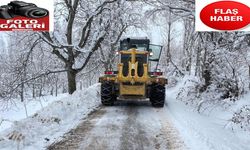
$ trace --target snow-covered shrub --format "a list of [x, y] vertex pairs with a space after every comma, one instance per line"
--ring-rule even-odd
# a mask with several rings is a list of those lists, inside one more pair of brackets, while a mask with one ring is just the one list
[[214, 84], [209, 85], [204, 91], [202, 90], [204, 86], [204, 82], [199, 80], [198, 78], [193, 77], [189, 76], [184, 78], [180, 86], [179, 92], [177, 96], [177, 99], [183, 101], [186, 105], [190, 105], [194, 106], [197, 110], [198, 112], [202, 112], [213, 108], [216, 104], [217, 105], [224, 107], [228, 107], [229, 106], [231, 101], [227, 98], [228, 99], [223, 99], [223, 96], [225, 91]]
[[215, 56], [215, 59], [212, 65], [213, 66], [211, 70], [212, 76], [212, 83], [216, 85], [216, 86], [223, 94], [221, 98], [224, 99], [228, 99], [232, 101], [236, 101], [240, 95], [241, 95], [245, 92], [248, 87], [247, 81], [249, 81], [248, 72], [248, 68], [247, 64], [243, 61], [238, 61], [240, 60], [244, 60], [244, 57], [238, 51], [234, 50], [232, 51], [226, 48], [219, 48], [213, 52]]
[[197, 97], [198, 97], [200, 96], [196, 94], [200, 93], [198, 92], [199, 82], [197, 78], [193, 78], [189, 76], [187, 76], [183, 78], [183, 82], [182, 80], [179, 86], [180, 86], [179, 94], [178, 92], [177, 99], [178, 99], [186, 103], [187, 104], [194, 104], [198, 103], [195, 101], [197, 101]]
[[176, 86], [178, 82], [178, 78], [173, 76], [169, 76], [171, 77], [166, 77], [168, 81], [167, 87], [170, 88], [175, 87]]
[[242, 129], [246, 131], [250, 131], [250, 105], [244, 105], [244, 106], [234, 113], [232, 118], [230, 120], [233, 124], [233, 129], [236, 125], [236, 127], [240, 127]]

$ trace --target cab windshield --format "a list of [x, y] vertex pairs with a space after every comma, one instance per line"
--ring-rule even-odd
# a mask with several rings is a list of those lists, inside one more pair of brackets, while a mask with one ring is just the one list
[[121, 41], [120, 44], [120, 50], [129, 50], [131, 48], [135, 48], [140, 51], [148, 51], [149, 49], [149, 41], [150, 43], [149, 39], [129, 39], [129, 41], [126, 39], [125, 39]]
[[156, 45], [150, 44], [149, 49], [149, 51], [151, 54], [149, 58], [149, 61], [159, 61], [162, 49], [162, 46], [158, 45]]
[[[145, 63], [149, 63], [150, 68], [150, 72], [151, 71], [157, 70], [159, 63], [162, 50], [162, 46], [158, 45], [150, 44], [150, 40], [148, 39], [125, 39], [120, 41], [120, 50], [128, 50], [132, 48], [135, 48], [140, 51], [147, 51], [150, 53], [149, 57], [148, 57], [144, 55], [142, 56], [138, 55], [136, 56], [136, 60], [140, 60], [139, 62]], [[123, 63], [126, 69], [127, 66], [128, 68], [127, 63], [129, 60], [130, 62], [131, 57], [130, 55], [126, 55], [122, 54], [121, 57], [121, 63]], [[127, 74], [127, 72], [125, 73], [124, 71], [124, 74]], [[142, 58], [143, 56], [143, 60]], [[143, 68], [143, 65], [142, 66]]]

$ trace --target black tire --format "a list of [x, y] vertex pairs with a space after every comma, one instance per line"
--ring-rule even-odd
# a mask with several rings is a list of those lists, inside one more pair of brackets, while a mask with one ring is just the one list
[[114, 102], [115, 98], [114, 100], [113, 89], [113, 84], [108, 82], [104, 82], [106, 83], [102, 83], [101, 86], [101, 100], [102, 104], [106, 106], [110, 106], [114, 105]]
[[157, 107], [164, 107], [165, 99], [165, 86], [160, 84], [154, 84], [151, 86], [150, 99], [152, 106]]

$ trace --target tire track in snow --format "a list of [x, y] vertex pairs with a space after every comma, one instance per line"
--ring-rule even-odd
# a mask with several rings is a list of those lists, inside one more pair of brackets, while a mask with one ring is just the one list
[[125, 122], [127, 118], [126, 110], [117, 108], [115, 107], [102, 107], [101, 110], [105, 110], [106, 113], [102, 116], [98, 118], [95, 118], [96, 121], [94, 126], [96, 126], [91, 130], [87, 132], [85, 138], [81, 141], [80, 148], [78, 149], [91, 150], [110, 150], [110, 149], [114, 150], [119, 149], [120, 141], [120, 139], [122, 135], [122, 127]]
[[105, 112], [105, 110], [96, 110], [94, 111], [88, 115], [88, 118], [82, 123], [74, 129], [73, 129], [67, 133], [62, 137], [64, 139], [51, 145], [46, 149], [50, 150], [76, 150], [79, 148], [79, 144], [80, 144], [84, 137], [86, 132], [90, 130], [94, 127], [93, 120], [94, 118], [98, 118], [102, 116]]
[[100, 109], [93, 113], [74, 129], [72, 130], [63, 137], [63, 140], [48, 147], [49, 150], [73, 150], [77, 149], [92, 150], [115, 150], [119, 149], [124, 150], [164, 150], [168, 149], [173, 150], [179, 150], [186, 149], [176, 130], [169, 121], [165, 113], [164, 108], [153, 108], [148, 101], [118, 101], [117, 106], [107, 107], [101, 107]]
[[180, 138], [179, 136], [179, 132], [173, 127], [172, 123], [167, 120], [166, 122], [166, 120], [161, 124], [163, 124], [162, 133], [163, 133], [167, 134], [166, 139], [167, 141], [167, 145], [168, 149], [173, 150], [180, 150], [187, 149], [184, 143]]
[[149, 139], [145, 136], [145, 132], [143, 129], [142, 125], [138, 122], [137, 118], [138, 114], [138, 110], [134, 107], [130, 106], [127, 109], [127, 115], [128, 117], [125, 124], [124, 123], [122, 134], [120, 149], [122, 150], [135, 149], [139, 148], [144, 149], [148, 148], [150, 145]]

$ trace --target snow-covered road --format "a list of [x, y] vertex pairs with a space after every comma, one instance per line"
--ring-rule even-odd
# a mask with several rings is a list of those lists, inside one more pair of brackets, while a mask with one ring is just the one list
[[56, 143], [50, 146], [48, 149], [59, 149], [57, 150], [67, 149], [74, 150], [72, 149], [97, 150], [101, 150], [105, 149], [114, 150], [118, 149], [125, 150], [142, 149], [147, 150], [160, 149], [164, 150], [169, 149], [186, 149], [184, 143], [181, 139], [177, 130], [173, 126], [166, 115], [165, 109], [157, 108], [153, 108], [148, 101], [120, 101], [116, 106], [110, 107], [102, 107], [98, 110], [94, 112], [73, 130], [66, 134], [62, 141]]
[[[218, 107], [209, 113], [205, 113], [199, 114], [194, 107], [186, 105], [175, 98], [179, 88], [166, 90], [166, 104], [164, 108], [156, 108], [152, 107], [149, 101], [118, 101], [115, 106], [109, 107], [100, 106], [100, 102], [99, 83], [85, 90], [76, 92], [72, 95], [67, 96], [59, 100], [54, 102], [27, 118], [16, 122], [9, 128], [0, 133], [0, 150], [10, 150], [19, 148], [21, 150], [42, 150], [46, 149], [53, 150], [77, 150], [137, 150], [184, 150], [188, 149], [193, 150], [250, 150], [250, 133], [242, 130], [233, 130], [227, 125], [231, 116], [229, 110], [225, 110]], [[22, 139], [17, 138], [19, 134]]]

